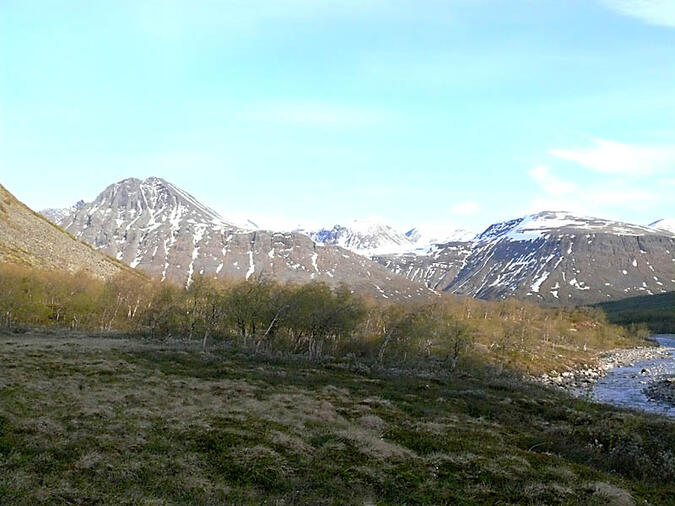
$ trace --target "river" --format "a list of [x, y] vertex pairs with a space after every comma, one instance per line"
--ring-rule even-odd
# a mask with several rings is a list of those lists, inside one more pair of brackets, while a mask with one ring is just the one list
[[601, 402], [656, 413], [675, 418], [675, 406], [664, 402], [659, 402], [648, 399], [643, 390], [651, 381], [662, 379], [669, 375], [675, 375], [675, 334], [653, 335], [653, 338], [666, 353], [656, 358], [635, 362], [631, 365], [616, 367], [608, 371], [606, 375], [595, 383], [590, 393], [591, 399]]

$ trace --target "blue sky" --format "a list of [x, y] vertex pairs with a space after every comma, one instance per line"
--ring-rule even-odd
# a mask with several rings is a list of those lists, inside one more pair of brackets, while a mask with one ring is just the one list
[[63, 207], [81, 198], [92, 199], [108, 184], [127, 177], [161, 176], [175, 183], [227, 216], [246, 217], [276, 228], [308, 223], [327, 225], [353, 218], [378, 216], [400, 228], [428, 224], [482, 229], [491, 222], [545, 209], [561, 209], [643, 223], [675, 214], [675, 4], [667, 0], [345, 0], [60, 1], [0, 0], [0, 182], [32, 208]]

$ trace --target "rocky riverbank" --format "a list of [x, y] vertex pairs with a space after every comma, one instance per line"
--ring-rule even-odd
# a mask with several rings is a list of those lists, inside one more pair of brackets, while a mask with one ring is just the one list
[[654, 382], [653, 382], [644, 389], [644, 393], [650, 400], [654, 401], [667, 403], [675, 407], [675, 374], [668, 377]]
[[[537, 381], [563, 389], [575, 395], [582, 395], [589, 391], [595, 382], [606, 375], [609, 370], [619, 367], [632, 366], [638, 362], [663, 358], [671, 354], [669, 350], [654, 346], [644, 346], [635, 348], [615, 350], [598, 355], [596, 364], [574, 370], [559, 372], [555, 370], [536, 378]], [[657, 372], [646, 369], [642, 369], [638, 374], [651, 375]]]

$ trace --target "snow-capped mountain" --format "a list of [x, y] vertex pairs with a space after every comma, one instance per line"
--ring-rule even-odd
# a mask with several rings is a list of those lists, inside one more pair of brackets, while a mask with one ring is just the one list
[[358, 220], [329, 229], [278, 233], [252, 229], [254, 224], [238, 225], [238, 221], [224, 218], [175, 185], [158, 178], [142, 180], [131, 178], [109, 186], [92, 203], [79, 203], [61, 215], [57, 223], [82, 240], [130, 265], [162, 279], [188, 283], [196, 274], [225, 278], [248, 278], [262, 273], [278, 280], [303, 282], [315, 279], [334, 284], [344, 282], [362, 292], [384, 297], [407, 298], [431, 293], [424, 287], [483, 298], [521, 297], [557, 304], [584, 304], [618, 298], [675, 290], [675, 233], [667, 230], [672, 220], [663, 220], [644, 226], [561, 212], [543, 212], [493, 224], [477, 236], [465, 231], [441, 233], [423, 228], [412, 229], [405, 234], [375, 220]]
[[567, 212], [557, 212], [545, 211], [539, 213], [491, 225], [482, 233], [476, 236], [476, 243], [482, 243], [507, 239], [513, 241], [529, 241], [544, 238], [551, 234], [566, 230], [571, 230], [620, 235], [630, 235], [637, 236], [654, 233], [655, 229], [648, 227], [592, 217], [580, 217]]
[[386, 255], [427, 254], [435, 245], [453, 242], [470, 242], [476, 234], [465, 229], [455, 229], [444, 227], [415, 227], [404, 233], [387, 224], [380, 221], [372, 220], [354, 220], [346, 225], [337, 224], [331, 228], [325, 228], [315, 231], [297, 230], [306, 234], [319, 243], [338, 245], [362, 255], [369, 257]]
[[476, 235], [475, 233], [463, 228], [449, 229], [446, 227], [438, 227], [425, 226], [412, 228], [404, 234], [414, 245], [414, 252], [425, 254], [436, 245], [451, 243], [464, 243], [471, 242]]
[[428, 288], [397, 275], [369, 259], [335, 246], [319, 245], [303, 234], [244, 230], [232, 220], [226, 219], [185, 191], [160, 178], [137, 179], [129, 178], [109, 186], [92, 202], [81, 205], [57, 224], [78, 238], [130, 265], [159, 278], [188, 284], [196, 274], [233, 279], [264, 275], [278, 280], [304, 282], [316, 279], [333, 285], [343, 282], [361, 292], [383, 297], [408, 298], [429, 293]]
[[670, 232], [675, 233], [675, 218], [666, 218], [664, 219], [660, 219], [654, 222], [649, 225], [650, 228], [654, 228], [660, 230], [665, 230]]
[[414, 246], [414, 242], [405, 235], [387, 224], [374, 220], [353, 220], [347, 225], [336, 225], [329, 229], [325, 228], [317, 231], [305, 232], [316, 242], [327, 245], [336, 245], [368, 257], [381, 254], [410, 251]]
[[491, 225], [472, 242], [460, 249], [455, 243], [432, 250], [430, 254], [397, 258], [392, 256], [378, 257], [378, 261], [389, 268], [412, 279], [423, 279], [432, 287], [455, 293], [490, 299], [512, 296], [530, 298], [550, 303], [565, 304], [583, 304], [636, 295], [659, 293], [675, 290], [675, 234], [654, 228], [591, 217], [580, 217], [566, 212], [543, 212]]

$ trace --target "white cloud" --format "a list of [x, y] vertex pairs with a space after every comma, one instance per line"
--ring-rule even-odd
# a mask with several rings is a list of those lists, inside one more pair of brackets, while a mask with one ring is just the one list
[[583, 148], [562, 150], [558, 149], [550, 150], [551, 154], [559, 158], [575, 162], [587, 168], [607, 174], [628, 175], [638, 176], [650, 174], [670, 169], [675, 171], [675, 146], [644, 146], [632, 145], [600, 139], [595, 139], [593, 148]]
[[649, 24], [665, 26], [671, 27], [675, 27], [675, 2], [672, 0], [601, 0], [606, 6], [624, 15], [637, 18]]
[[543, 166], [538, 166], [531, 170], [529, 173], [539, 185], [541, 189], [550, 195], [559, 195], [571, 193], [576, 190], [576, 186], [573, 182], [566, 181], [552, 174], [549, 167]]
[[464, 216], [471, 215], [477, 213], [480, 209], [480, 204], [476, 202], [472, 201], [464, 201], [466, 202], [461, 202], [454, 205], [449, 209], [452, 214]]
[[242, 111], [242, 115], [245, 119], [262, 122], [312, 127], [351, 126], [375, 125], [384, 120], [384, 114], [378, 111], [346, 105], [315, 102], [281, 102], [256, 105]]
[[594, 213], [586, 203], [580, 199], [558, 199], [551, 197], [535, 197], [526, 208], [525, 212], [529, 214], [544, 211], [564, 211], [573, 213], [579, 215], [590, 215]]
[[605, 181], [601, 184], [578, 186], [572, 182], [563, 180], [552, 174], [548, 167], [540, 166], [528, 172], [539, 187], [542, 193], [534, 198], [529, 207], [529, 212], [548, 211], [569, 211], [579, 214], [601, 216], [605, 217], [627, 208], [638, 210], [643, 210], [662, 201], [663, 195], [654, 190], [627, 186], [619, 180], [615, 181]]

